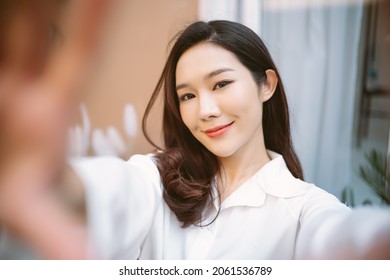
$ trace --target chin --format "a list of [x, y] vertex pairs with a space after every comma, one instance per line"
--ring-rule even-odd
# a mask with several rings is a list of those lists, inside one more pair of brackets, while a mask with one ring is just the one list
[[214, 149], [207, 149], [217, 157], [220, 158], [226, 158], [232, 156], [234, 152], [231, 150]]

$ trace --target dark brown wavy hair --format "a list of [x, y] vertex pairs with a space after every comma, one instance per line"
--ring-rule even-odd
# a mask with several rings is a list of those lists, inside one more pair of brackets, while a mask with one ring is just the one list
[[[274, 94], [263, 106], [263, 128], [266, 148], [282, 155], [291, 173], [297, 178], [303, 179], [302, 169], [299, 160], [294, 151], [291, 138], [288, 106], [282, 82], [276, 67], [264, 43], [255, 32], [241, 24], [223, 20], [206, 22], [199, 21], [190, 25], [177, 35], [174, 39], [176, 39], [159, 80], [155, 88], [145, 112], [142, 125], [145, 136], [148, 141], [163, 152], [155, 154], [156, 160], [164, 188], [163, 195], [166, 203], [175, 214], [184, 227], [194, 224], [199, 225], [206, 217], [209, 204], [213, 199], [212, 183], [214, 178], [220, 170], [220, 165], [216, 156], [205, 148], [191, 133], [183, 122], [180, 114], [178, 97], [176, 91], [176, 67], [179, 59], [188, 49], [202, 42], [208, 42], [220, 46], [233, 53], [239, 60], [252, 74], [254, 79], [259, 85], [266, 81], [266, 70], [271, 69], [275, 71], [279, 81]], [[146, 127], [148, 116], [157, 98], [161, 92], [164, 100], [163, 119], [163, 134], [165, 147], [162, 149], [156, 145], [148, 135]]]

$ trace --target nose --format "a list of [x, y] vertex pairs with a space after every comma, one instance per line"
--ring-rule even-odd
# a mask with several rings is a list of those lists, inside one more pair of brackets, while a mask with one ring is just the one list
[[207, 120], [218, 117], [222, 114], [221, 113], [220, 106], [219, 106], [217, 98], [212, 94], [214, 93], [207, 92], [199, 95], [199, 115], [202, 120]]

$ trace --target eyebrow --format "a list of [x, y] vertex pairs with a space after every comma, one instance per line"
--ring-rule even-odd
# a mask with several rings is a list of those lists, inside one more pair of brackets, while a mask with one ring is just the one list
[[[228, 68], [220, 68], [222, 69], [218, 69], [207, 74], [204, 78], [206, 80], [211, 78], [224, 72], [230, 71], [234, 71], [234, 69]], [[176, 86], [176, 91], [178, 91], [180, 89], [188, 87], [190, 85], [187, 83], [183, 83]]]

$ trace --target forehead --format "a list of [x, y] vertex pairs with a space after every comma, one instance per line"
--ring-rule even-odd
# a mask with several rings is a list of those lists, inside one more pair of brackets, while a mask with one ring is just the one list
[[234, 53], [231, 52], [222, 47], [212, 43], [207, 42], [203, 42], [196, 45], [187, 50], [180, 58], [177, 64], [176, 69], [176, 78], [177, 82], [184, 82], [188, 79], [195, 77], [198, 75], [206, 75], [213, 71], [223, 68], [231, 68], [234, 70], [238, 70], [245, 68], [237, 58]]

